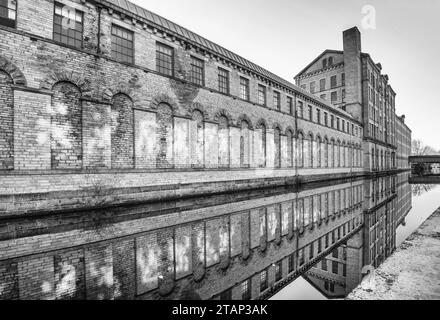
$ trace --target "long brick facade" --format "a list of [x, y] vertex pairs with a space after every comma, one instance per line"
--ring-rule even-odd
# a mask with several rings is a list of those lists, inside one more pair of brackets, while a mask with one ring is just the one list
[[[2, 136], [0, 140], [2, 194], [20, 194], [24, 197], [33, 193], [62, 191], [58, 186], [66, 181], [83, 181], [71, 184], [71, 191], [89, 187], [88, 177], [98, 180], [97, 171], [111, 173], [120, 181], [128, 181], [127, 173], [158, 170], [194, 172], [195, 179], [187, 182], [210, 182], [209, 175], [201, 172], [240, 170], [245, 179], [259, 179], [276, 178], [279, 170], [284, 177], [315, 176], [317, 180], [344, 175], [362, 175], [362, 125], [348, 113], [331, 105], [231, 52], [171, 23], [159, 22], [152, 13], [146, 17], [106, 1], [37, 1], [19, 0], [17, 4], [16, 28], [0, 26], [1, 37], [0, 50]], [[58, 11], [54, 10], [55, 4], [82, 17], [81, 45], [72, 46], [56, 37], [56, 22]], [[114, 51], [116, 26], [132, 36], [132, 63], [123, 62]], [[170, 75], [158, 69], [158, 48], [162, 44], [173, 50]], [[192, 67], [195, 58], [203, 64], [203, 83], [195, 84]], [[227, 92], [219, 87], [219, 69], [227, 72]], [[329, 124], [330, 116], [347, 124], [338, 128]], [[12, 200], [7, 200], [0, 210], [15, 210]], [[263, 85], [265, 92], [264, 102], [259, 101], [258, 90]], [[107, 182], [102, 188], [115, 187]], [[240, 86], [247, 79], [248, 88]], [[309, 114], [310, 107], [312, 118], [300, 116]], [[170, 175], [169, 182], [178, 182]], [[315, 113], [320, 109], [319, 120]], [[131, 187], [142, 185], [140, 181]]]

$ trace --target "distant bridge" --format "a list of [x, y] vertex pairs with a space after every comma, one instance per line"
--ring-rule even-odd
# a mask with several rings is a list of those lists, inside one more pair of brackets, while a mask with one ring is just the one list
[[409, 157], [409, 161], [411, 164], [422, 163], [440, 163], [440, 155], [420, 155], [416, 156], [411, 156]]

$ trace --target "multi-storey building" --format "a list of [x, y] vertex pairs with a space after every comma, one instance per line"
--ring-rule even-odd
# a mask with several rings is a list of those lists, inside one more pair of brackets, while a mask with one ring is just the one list
[[412, 134], [410, 129], [405, 123], [405, 116], [403, 115], [400, 117], [396, 116], [396, 137], [397, 153], [396, 158], [398, 168], [406, 169], [410, 169], [411, 166], [408, 160], [411, 153], [411, 144]]
[[[181, 189], [180, 195], [230, 190], [231, 180], [237, 180], [234, 189], [292, 183], [300, 177], [303, 181], [332, 179], [363, 174], [362, 123], [347, 112], [309, 93], [253, 63], [174, 23], [126, 1], [34, 0], [11, 0], [1, 9], [0, 32], [0, 100], [7, 102], [1, 104], [0, 157], [0, 192], [8, 196], [0, 206], [0, 212], [27, 212], [35, 210], [76, 208], [85, 203], [84, 196], [73, 199], [80, 191], [112, 188], [111, 205], [140, 200], [138, 187], [161, 186], [162, 195], [143, 189], [149, 200], [175, 195], [175, 186]], [[44, 195], [57, 193], [57, 200]], [[90, 197], [93, 203], [102, 193]], [[224, 174], [233, 170], [234, 174]]]
[[[328, 101], [337, 107], [351, 114], [355, 119], [363, 124], [364, 169], [368, 171], [383, 171], [393, 169], [408, 169], [408, 155], [406, 151], [411, 147], [411, 132], [407, 126], [402, 127], [402, 119], [395, 116], [396, 109], [395, 104], [396, 94], [389, 83], [389, 76], [382, 74], [382, 67], [380, 63], [375, 63], [369, 54], [361, 52], [361, 35], [358, 29], [355, 27], [343, 32], [343, 51], [326, 50], [302, 70], [295, 78], [296, 84], [313, 94]], [[400, 152], [399, 157], [395, 152]]]

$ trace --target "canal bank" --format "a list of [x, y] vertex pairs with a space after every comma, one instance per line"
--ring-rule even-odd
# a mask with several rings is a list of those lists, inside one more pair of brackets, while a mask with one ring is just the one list
[[403, 242], [397, 251], [376, 270], [370, 275], [364, 278], [363, 282], [346, 298], [349, 300], [391, 300], [398, 299], [425, 300], [440, 299], [440, 227], [440, 208], [438, 208], [407, 240]]

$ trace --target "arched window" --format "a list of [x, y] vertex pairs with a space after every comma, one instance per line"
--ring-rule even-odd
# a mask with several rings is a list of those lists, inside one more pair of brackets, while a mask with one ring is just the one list
[[124, 94], [116, 94], [113, 98], [111, 124], [111, 162], [112, 168], [132, 168], [134, 164], [133, 140], [134, 136], [133, 131], [133, 121], [134, 117], [133, 110], [133, 105], [131, 99]]
[[240, 144], [240, 163], [242, 168], [248, 168], [250, 165], [250, 150], [251, 152], [250, 143], [250, 132], [249, 125], [247, 121], [243, 120], [241, 123]]
[[289, 167], [293, 167], [293, 135], [292, 131], [288, 130], [287, 130], [286, 134], [287, 154], [287, 166]]
[[323, 166], [326, 168], [330, 167], [329, 166], [329, 144], [327, 138], [325, 138], [323, 142], [323, 149], [324, 147], [323, 153], [324, 151], [323, 160]]
[[340, 167], [340, 143], [338, 140], [336, 144], [335, 157], [335, 167]]
[[329, 167], [334, 168], [335, 166], [335, 142], [332, 138], [330, 142], [329, 153]]
[[224, 116], [220, 116], [219, 119], [218, 141], [219, 153], [219, 166], [222, 167], [229, 167], [230, 161], [230, 145], [229, 120]]
[[13, 81], [11, 77], [4, 72], [0, 71], [0, 95], [1, 99], [0, 108], [0, 170], [10, 170], [14, 168], [14, 160], [13, 155], [14, 151], [13, 140], [14, 133], [13, 120], [14, 116], [13, 97]]
[[313, 144], [314, 140], [312, 135], [311, 134], [307, 137], [306, 141], [306, 145], [305, 152], [306, 150], [305, 161], [308, 168], [312, 168], [313, 166]]
[[194, 110], [192, 119], [193, 123], [194, 132], [191, 136], [192, 144], [193, 145], [192, 152], [192, 165], [195, 167], [203, 167], [205, 163], [205, 152], [204, 147], [205, 143], [204, 124], [204, 117], [201, 111], [197, 110]]
[[319, 137], [317, 137], [316, 142], [316, 148], [317, 150], [316, 155], [316, 159], [317, 167], [320, 168], [322, 167], [322, 139]]
[[257, 159], [258, 167], [266, 167], [266, 126], [262, 123], [257, 126], [256, 133], [256, 138], [258, 157]]
[[51, 120], [51, 163], [52, 169], [77, 169], [82, 167], [82, 123], [81, 92], [77, 86], [69, 82], [59, 82], [53, 86], [53, 90]]
[[297, 142], [298, 160], [298, 166], [299, 168], [303, 168], [304, 166], [304, 138], [302, 133], [299, 133], [297, 138]]
[[157, 131], [156, 133], [157, 143], [156, 143], [158, 152], [156, 158], [157, 168], [172, 168], [174, 164], [173, 157], [173, 113], [172, 109], [168, 104], [164, 103], [160, 103], [157, 107]]
[[304, 203], [304, 199], [299, 199], [297, 202], [297, 208], [296, 212], [297, 218], [298, 223], [297, 224], [298, 228], [304, 228], [305, 226], [305, 216]]
[[276, 168], [280, 168], [281, 166], [281, 131], [277, 126], [274, 130], [274, 153], [274, 165]]
[[345, 142], [342, 142], [340, 146], [340, 167], [345, 167]]

